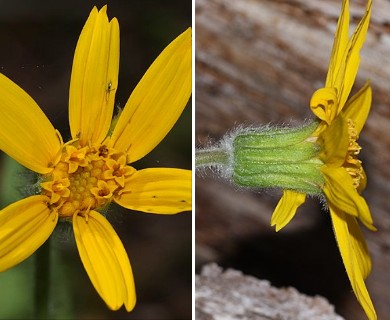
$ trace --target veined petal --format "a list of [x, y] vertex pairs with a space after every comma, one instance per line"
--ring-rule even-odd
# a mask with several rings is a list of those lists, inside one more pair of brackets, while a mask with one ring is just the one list
[[81, 259], [91, 281], [97, 291], [101, 297], [106, 303], [110, 309], [117, 310], [124, 304], [127, 311], [131, 311], [135, 307], [136, 298], [134, 282], [132, 271], [128, 257], [122, 243], [114, 230], [108, 221], [100, 214], [94, 211], [90, 211], [87, 217], [75, 214], [73, 218], [73, 227], [77, 245]]
[[[339, 210], [335, 210], [333, 204], [329, 204], [330, 212], [332, 220], [334, 231], [338, 245], [346, 271], [354, 292], [359, 302], [362, 306], [368, 318], [371, 320], [377, 319], [376, 313], [364, 281], [365, 274], [362, 274], [362, 270], [367, 271], [367, 266], [358, 265], [362, 262], [362, 257], [357, 257], [356, 252], [356, 241], [351, 234], [349, 228], [351, 219], [347, 220], [347, 215]], [[363, 253], [365, 255], [362, 250], [358, 255]]]
[[342, 7], [338, 22], [336, 29], [335, 37], [333, 45], [332, 52], [327, 75], [326, 83], [326, 87], [335, 87], [336, 78], [344, 57], [345, 52], [347, 47], [349, 34], [349, 19], [350, 21], [349, 12], [349, 0], [343, 0]]
[[22, 89], [4, 75], [0, 74], [0, 149], [2, 150], [21, 164], [29, 169], [38, 173], [45, 174], [51, 171], [53, 165], [58, 159], [60, 155], [59, 151], [62, 143], [59, 133], [54, 128], [43, 112], [32, 98]]
[[339, 115], [331, 124], [328, 128], [323, 131], [319, 136], [319, 140], [321, 145], [321, 151], [320, 156], [321, 160], [329, 166], [334, 167], [338, 167], [342, 166], [345, 160], [348, 151], [349, 141], [348, 127], [347, 123], [342, 115]]
[[192, 178], [192, 172], [188, 170], [169, 168], [150, 168], [137, 171], [126, 180], [125, 186], [123, 192], [113, 201], [126, 208], [150, 213], [165, 214], [173, 214], [185, 211], [191, 210], [192, 206], [192, 190], [191, 186]]
[[357, 133], [359, 135], [366, 122], [371, 107], [372, 95], [372, 91], [369, 82], [366, 83], [352, 98], [347, 101], [346, 105], [343, 110], [343, 115], [345, 119], [352, 119], [354, 122], [355, 126], [354, 126]]
[[368, 1], [366, 11], [362, 19], [355, 30], [350, 40], [348, 42], [349, 16], [349, 5], [348, 0], [344, 0], [338, 23], [325, 86], [326, 87], [319, 90], [330, 89], [334, 89], [337, 94], [337, 101], [331, 100], [326, 104], [317, 104], [318, 97], [313, 97], [310, 105], [313, 111], [320, 119], [326, 121], [329, 125], [333, 120], [343, 109], [355, 80], [360, 62], [360, 52], [365, 40], [371, 13], [372, 0]]
[[358, 217], [365, 226], [371, 230], [375, 231], [376, 229], [373, 225], [373, 220], [367, 204], [364, 198], [360, 196], [353, 186], [353, 182], [352, 179], [345, 169], [341, 167], [339, 168], [328, 167], [325, 165], [320, 169], [324, 176], [325, 182], [323, 189], [323, 191], [327, 199], [328, 204], [354, 217]]
[[351, 235], [350, 239], [353, 249], [355, 255], [361, 272], [364, 279], [366, 279], [370, 273], [372, 264], [371, 265], [371, 260], [366, 243], [360, 228], [357, 221], [355, 217], [348, 215], [344, 215], [345, 220], [347, 223], [349, 231]]
[[337, 74], [336, 88], [339, 88], [340, 95], [339, 100], [339, 107], [338, 114], [344, 106], [347, 100], [356, 77], [358, 70], [360, 62], [360, 51], [365, 41], [370, 18], [371, 13], [372, 1], [368, 0], [366, 11], [362, 19], [359, 23], [350, 40], [347, 47], [343, 61], [345, 61], [345, 67], [341, 67], [338, 76]]
[[275, 226], [277, 232], [278, 231], [288, 224], [295, 215], [297, 208], [304, 203], [306, 198], [306, 194], [300, 193], [293, 191], [288, 190], [284, 190], [283, 195], [273, 213], [271, 220], [271, 226]]
[[151, 151], [166, 135], [171, 129], [181, 114], [191, 94], [191, 28], [189, 28], [170, 43], [152, 64], [134, 90], [126, 104], [113, 131], [111, 140], [114, 148], [123, 152], [127, 153], [129, 162], [133, 162], [141, 158]]
[[57, 213], [48, 209], [49, 198], [42, 195], [36, 195], [16, 202], [8, 206], [0, 211], [0, 272], [4, 271], [12, 267], [26, 259], [30, 256], [46, 241], [53, 231], [57, 223], [58, 217]]
[[109, 22], [106, 12], [106, 5], [99, 11], [94, 7], [80, 35], [75, 52], [73, 63], [70, 85], [69, 102], [69, 117], [71, 133], [73, 138], [79, 137], [82, 145], [86, 145], [88, 142], [99, 143], [106, 137], [111, 123], [116, 90], [118, 85], [119, 55], [119, 25], [116, 17]]

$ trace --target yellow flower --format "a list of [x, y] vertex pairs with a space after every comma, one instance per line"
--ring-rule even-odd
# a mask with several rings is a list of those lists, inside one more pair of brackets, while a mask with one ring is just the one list
[[[348, 0], [344, 0], [342, 10], [338, 23], [328, 72], [325, 87], [318, 90], [313, 94], [310, 105], [313, 112], [321, 121], [311, 139], [322, 147], [319, 157], [323, 164], [320, 169], [324, 179], [321, 189], [329, 208], [335, 235], [344, 264], [354, 292], [369, 319], [377, 319], [375, 310], [364, 282], [371, 270], [371, 261], [366, 244], [357, 221], [357, 217], [368, 229], [375, 230], [369, 208], [365, 200], [360, 194], [366, 186], [366, 177], [361, 162], [357, 157], [361, 149], [357, 142], [360, 133], [366, 121], [371, 105], [371, 89], [368, 83], [349, 100], [348, 97], [356, 77], [359, 64], [359, 52], [364, 42], [368, 27], [372, 3], [368, 1], [367, 10], [352, 36], [348, 41], [349, 17]], [[282, 197], [273, 214], [270, 225], [276, 226], [277, 231], [284, 227], [294, 216], [298, 207], [305, 202], [306, 194], [290, 190], [285, 190]]]
[[40, 175], [40, 194], [31, 196], [12, 204], [0, 211], [0, 272], [10, 268], [27, 258], [39, 248], [51, 234], [59, 219], [64, 219], [72, 222], [77, 245], [81, 259], [94, 287], [110, 309], [117, 310], [124, 304], [128, 312], [134, 308], [136, 298], [132, 271], [126, 251], [111, 225], [99, 211], [113, 201], [126, 208], [150, 213], [173, 214], [191, 209], [191, 171], [172, 168], [153, 168], [138, 170], [129, 165], [149, 153], [168, 133], [182, 112], [191, 94], [191, 29], [189, 28], [168, 45], [150, 67], [132, 93], [114, 127], [110, 129], [118, 80], [119, 58], [119, 27], [117, 19], [108, 20], [105, 6], [99, 11], [93, 8], [79, 38], [75, 53], [70, 84], [69, 105], [69, 117], [71, 140], [64, 144], [60, 134], [53, 126], [33, 99], [24, 90], [0, 73], [0, 149], [24, 166]]
[[350, 39], [349, 38], [349, 0], [343, 0], [341, 13], [338, 22], [330, 61], [326, 80], [325, 87], [318, 90], [313, 94], [310, 103], [310, 107], [315, 115], [329, 125], [342, 110], [347, 100], [355, 80], [358, 71], [360, 60], [360, 52], [365, 40], [371, 13], [372, 0], [368, 0], [367, 9], [364, 15]]

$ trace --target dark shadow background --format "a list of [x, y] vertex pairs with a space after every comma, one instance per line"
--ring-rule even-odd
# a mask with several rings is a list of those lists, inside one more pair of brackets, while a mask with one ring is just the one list
[[[32, 96], [65, 139], [69, 138], [68, 113], [68, 93], [73, 54], [79, 35], [93, 5], [99, 8], [108, 3], [108, 17], [118, 17], [121, 33], [121, 50], [119, 84], [116, 97], [116, 104], [123, 107], [136, 84], [157, 55], [177, 36], [192, 24], [191, 1], [172, 0], [168, 1], [61, 1], [1, 1], [0, 20], [0, 71], [20, 86]], [[133, 312], [127, 313], [124, 308], [117, 312], [110, 312], [92, 286], [79, 258], [69, 226], [60, 225], [55, 233], [51, 254], [53, 263], [52, 274], [51, 300], [49, 304], [51, 318], [100, 319], [191, 319], [192, 278], [191, 265], [191, 216], [189, 212], [171, 216], [149, 215], [122, 209], [113, 206], [108, 217], [125, 246], [131, 262], [135, 278], [138, 302]], [[34, 255], [21, 264], [0, 275], [0, 318], [7, 319], [33, 318], [33, 271]], [[143, 159], [133, 165], [138, 169], [149, 167], [166, 167], [191, 168], [191, 108], [190, 103], [173, 129], [159, 146]], [[3, 181], [1, 193], [6, 193], [9, 197], [2, 196], [2, 208], [19, 196], [6, 179], [14, 165], [2, 154], [0, 160], [0, 171]], [[16, 179], [20, 178], [20, 168], [16, 168]]]

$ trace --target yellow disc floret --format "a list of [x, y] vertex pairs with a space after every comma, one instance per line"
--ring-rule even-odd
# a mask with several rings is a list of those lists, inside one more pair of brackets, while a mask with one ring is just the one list
[[126, 155], [104, 145], [96, 146], [81, 146], [76, 142], [64, 146], [61, 159], [56, 165], [51, 173], [45, 176], [44, 180], [41, 184], [42, 194], [47, 195], [50, 199], [50, 206], [57, 211], [60, 217], [71, 217], [76, 213], [87, 214], [89, 210], [97, 209], [105, 206], [122, 190], [125, 184], [125, 179], [136, 171], [133, 167], [126, 165]]
[[358, 135], [357, 134], [354, 121], [351, 119], [347, 119], [348, 128], [349, 142], [347, 154], [345, 161], [344, 166], [346, 170], [352, 178], [355, 189], [358, 189], [360, 185], [361, 179], [364, 179], [364, 172], [362, 166], [362, 162], [356, 157], [359, 155], [361, 148], [357, 142]]

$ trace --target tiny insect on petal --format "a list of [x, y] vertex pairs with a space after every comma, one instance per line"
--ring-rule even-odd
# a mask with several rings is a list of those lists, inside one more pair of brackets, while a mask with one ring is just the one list
[[151, 213], [162, 214], [173, 214], [185, 211], [191, 210], [192, 206], [191, 194], [192, 174], [190, 170], [186, 170], [169, 168], [150, 168], [137, 171], [127, 179], [122, 193], [113, 200], [125, 208]]

